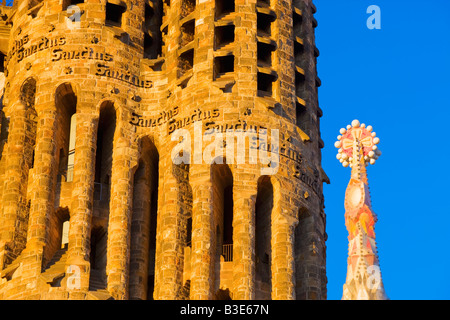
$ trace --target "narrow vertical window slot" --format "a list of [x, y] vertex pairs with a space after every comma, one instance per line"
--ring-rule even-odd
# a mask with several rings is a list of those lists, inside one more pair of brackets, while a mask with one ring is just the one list
[[273, 83], [276, 79], [276, 78], [273, 74], [269, 74], [261, 72], [258, 72], [257, 77], [257, 85], [258, 95], [262, 97], [271, 97], [273, 93]]
[[163, 36], [161, 28], [162, 24], [163, 14], [163, 3], [156, 1], [147, 0], [145, 4], [144, 17], [143, 27], [144, 37], [144, 42], [143, 46], [144, 50], [144, 59], [157, 59], [161, 57], [163, 53]]
[[182, 19], [186, 17], [195, 11], [196, 4], [196, 0], [182, 0], [181, 5], [181, 12], [180, 19]]
[[297, 8], [294, 8], [293, 13], [293, 23], [294, 35], [297, 36], [301, 36], [302, 32], [302, 21], [303, 19], [301, 10]]
[[234, 55], [229, 55], [227, 56], [215, 57], [214, 60], [214, 78], [215, 80], [227, 74], [235, 72], [234, 71]]
[[191, 20], [189, 21], [188, 21], [181, 26], [181, 41], [180, 45], [183, 46], [187, 45], [188, 44], [194, 40], [195, 36], [195, 20]]
[[184, 75], [189, 71], [193, 69], [194, 55], [194, 50], [190, 49], [180, 55], [179, 59], [179, 63], [178, 67], [179, 67], [178, 77], [180, 78]]
[[106, 11], [105, 22], [107, 25], [121, 27], [122, 25], [122, 16], [125, 11], [126, 11], [126, 7], [124, 5], [120, 5], [108, 2], [106, 4]]
[[275, 18], [272, 14], [268, 14], [263, 12], [258, 11], [260, 12], [257, 12], [257, 32], [259, 36], [269, 36], [269, 38], [272, 34], [272, 23], [274, 22]]
[[234, 42], [235, 40], [235, 26], [231, 24], [229, 25], [219, 26], [215, 27], [215, 49], [217, 50], [230, 44]]
[[235, 1], [233, 0], [216, 0], [216, 9], [215, 11], [216, 19], [219, 19], [224, 17], [230, 14], [231, 13], [235, 12]]
[[300, 102], [304, 102], [301, 100], [296, 102], [296, 123], [299, 128], [308, 135], [308, 120], [309, 118], [306, 107]]
[[257, 45], [257, 56], [258, 66], [269, 67], [273, 66], [272, 65], [272, 54], [275, 50], [275, 46], [272, 44], [262, 42], [258, 42]]
[[257, 3], [258, 6], [263, 7], [270, 7], [270, 0], [258, 0]]

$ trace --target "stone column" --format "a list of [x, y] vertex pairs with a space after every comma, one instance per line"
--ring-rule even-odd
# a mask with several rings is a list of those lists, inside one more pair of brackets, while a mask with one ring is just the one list
[[257, 185], [255, 182], [243, 181], [235, 179], [233, 186], [233, 200], [234, 204], [233, 213], [233, 287], [232, 291], [234, 300], [253, 300], [255, 297], [255, 210], [255, 204], [257, 189]]
[[296, 222], [295, 218], [276, 212], [272, 219], [272, 285], [272, 300], [295, 300], [295, 282], [294, 277], [295, 273], [294, 252], [294, 233]]
[[76, 140], [76, 146], [74, 172], [70, 218], [68, 253], [68, 258], [66, 263], [66, 271], [73, 272], [67, 269], [75, 270], [73, 266], [78, 266], [81, 278], [79, 288], [68, 286], [68, 289], [83, 292], [87, 291], [89, 287], [89, 276], [90, 272], [89, 253], [90, 249], [89, 244], [94, 198], [95, 155], [96, 141], [96, 114], [77, 113]]
[[35, 169], [31, 197], [31, 204], [29, 216], [29, 222], [26, 251], [24, 258], [24, 278], [31, 277], [35, 277], [41, 273], [43, 259], [44, 249], [46, 242], [46, 231], [48, 218], [54, 211], [54, 195], [57, 171], [55, 155], [56, 155], [56, 139], [55, 135], [56, 119], [57, 113], [51, 102], [47, 105], [40, 105], [38, 110], [39, 118], [37, 133], [35, 152]]
[[319, 199], [313, 202], [314, 198], [310, 199], [312, 206], [301, 204], [299, 215], [299, 221], [295, 233], [295, 239], [296, 273], [296, 299], [301, 300], [326, 300], [326, 285], [327, 281], [326, 274], [326, 260], [325, 251], [326, 245], [325, 220], [325, 215], [319, 206], [320, 202]]
[[135, 169], [134, 163], [136, 162], [131, 145], [132, 141], [131, 137], [124, 137], [125, 133], [120, 131], [119, 124], [116, 129], [122, 136], [114, 140], [113, 161], [112, 167], [111, 186], [110, 211], [108, 228], [107, 267], [106, 267], [108, 290], [115, 299], [128, 299], [128, 270], [130, 254], [130, 233], [133, 192], [133, 180]]
[[7, 155], [5, 167], [3, 193], [1, 200], [3, 209], [0, 213], [0, 270], [3, 268], [6, 258], [5, 256], [6, 252], [5, 245], [14, 240], [15, 229], [17, 214], [20, 211], [21, 203], [26, 200], [26, 184], [29, 166], [25, 164], [25, 149], [26, 127], [26, 108], [23, 104], [19, 103], [13, 112], [13, 116], [11, 117], [10, 128], [7, 147]]
[[176, 275], [177, 271], [176, 255], [178, 224], [177, 226], [178, 206], [177, 202], [178, 192], [178, 184], [175, 178], [171, 176], [170, 168], [167, 175], [165, 175], [163, 189], [161, 197], [162, 201], [158, 202], [157, 232], [155, 276], [155, 285], [154, 298], [157, 300], [172, 300], [176, 299], [177, 291]]
[[209, 300], [213, 298], [213, 292], [214, 276], [213, 268], [214, 264], [213, 257], [214, 242], [213, 229], [213, 218], [212, 191], [210, 166], [202, 165], [195, 165], [190, 176], [193, 195], [192, 222], [192, 243], [191, 266], [191, 285], [190, 300]]
[[180, 228], [186, 228], [186, 223], [183, 219], [181, 205], [182, 198], [180, 196], [183, 188], [182, 184], [188, 183], [189, 177], [189, 172], [173, 164], [171, 157], [164, 157], [165, 161], [160, 163], [160, 172], [165, 172], [163, 190], [158, 203], [158, 211], [155, 278], [155, 299], [162, 300], [174, 300], [178, 298], [181, 292], [183, 276], [184, 254], [184, 249], [181, 235], [184, 231]]

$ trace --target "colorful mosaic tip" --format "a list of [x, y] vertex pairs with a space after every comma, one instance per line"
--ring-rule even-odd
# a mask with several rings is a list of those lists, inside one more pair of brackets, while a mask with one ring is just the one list
[[357, 120], [353, 120], [351, 125], [349, 125], [345, 128], [340, 128], [340, 135], [336, 138], [339, 140], [335, 142], [335, 147], [339, 149], [336, 157], [341, 162], [344, 167], [352, 167], [358, 163], [364, 162], [366, 166], [369, 164], [374, 165], [381, 155], [381, 151], [379, 150], [377, 145], [381, 142], [373, 130], [372, 126], [366, 126], [363, 122], [362, 124]]

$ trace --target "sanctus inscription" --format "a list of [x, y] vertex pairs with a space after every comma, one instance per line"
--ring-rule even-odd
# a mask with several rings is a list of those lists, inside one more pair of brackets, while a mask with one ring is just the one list
[[95, 65], [95, 75], [99, 76], [103, 76], [114, 79], [119, 80], [138, 87], [145, 88], [152, 88], [153, 84], [151, 80], [144, 79], [136, 75], [134, 75], [128, 70], [115, 69], [97, 62]]
[[219, 109], [207, 110], [195, 109], [191, 115], [178, 120], [173, 118], [170, 122], [169, 120], [168, 130], [168, 134], [172, 133], [176, 130], [186, 127], [188, 125], [192, 124], [197, 121], [202, 121], [209, 120], [220, 117], [220, 111]]
[[[79, 60], [83, 59], [92, 60], [99, 60], [105, 62], [110, 62], [114, 60], [112, 54], [97, 51], [93, 48], [87, 47], [83, 47], [79, 49], [65, 50], [60, 47], [66, 45], [66, 38], [62, 36], [53, 39], [43, 36], [31, 42], [28, 34], [23, 37], [13, 42], [12, 47], [6, 58], [6, 65], [16, 56], [18, 62], [40, 51], [51, 49], [51, 61], [55, 62], [63, 60]], [[116, 69], [98, 62], [95, 65], [95, 75], [100, 76], [104, 76], [121, 81], [125, 82], [128, 84], [143, 88], [152, 88], [153, 84], [152, 81], [133, 74], [128, 70]]]
[[[241, 133], [239, 132], [247, 133], [258, 133], [267, 134], [267, 129], [266, 127], [256, 123], [252, 123], [245, 120], [240, 120], [240, 119], [235, 122], [227, 123], [217, 123], [213, 121], [205, 123], [205, 135], [208, 135], [218, 133], [225, 133], [229, 132], [234, 133]], [[255, 144], [256, 140], [250, 143], [250, 148], [258, 149], [259, 150], [278, 153], [281, 156], [294, 161], [299, 164], [303, 163], [301, 153], [289, 147], [287, 141], [280, 141], [279, 147], [275, 147], [275, 146], [269, 143], [263, 143]]]
[[178, 107], [174, 107], [173, 109], [168, 111], [169, 112], [164, 111], [160, 112], [157, 117], [149, 118], [145, 118], [142, 116], [133, 112], [132, 114], [132, 118], [130, 122], [130, 124], [141, 127], [155, 127], [163, 125], [169, 121], [175, 116], [178, 115], [179, 109]]
[[[27, 35], [21, 39], [15, 40], [9, 53], [6, 60], [9, 61], [15, 56], [17, 55], [17, 61], [19, 62], [28, 57], [40, 51], [59, 46], [66, 45], [66, 38], [62, 36], [54, 39], [51, 39], [44, 36], [30, 43], [29, 36]], [[26, 47], [24, 46], [29, 43], [31, 44]]]
[[96, 51], [92, 48], [86, 47], [81, 48], [83, 49], [75, 50], [64, 50], [61, 48], [54, 48], [51, 52], [52, 58], [51, 56], [51, 61], [56, 62], [56, 61], [74, 59], [82, 59], [97, 60], [101, 60], [106, 62], [110, 62], [113, 60], [113, 56], [110, 54]]
[[306, 172], [298, 163], [294, 163], [292, 167], [293, 172], [293, 176], [298, 179], [304, 183], [314, 191], [319, 197], [324, 197], [321, 193], [320, 186], [321, 188], [320, 177], [318, 170], [314, 170], [314, 177]]

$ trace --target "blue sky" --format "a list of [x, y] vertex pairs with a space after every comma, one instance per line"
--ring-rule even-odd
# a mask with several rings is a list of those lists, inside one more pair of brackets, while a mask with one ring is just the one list
[[[350, 168], [343, 168], [336, 158], [335, 142], [340, 129], [355, 119], [372, 126], [381, 140], [379, 147], [383, 154], [374, 166], [369, 167], [368, 172], [373, 208], [379, 219], [375, 228], [383, 281], [389, 298], [393, 300], [411, 300], [450, 299], [450, 248], [448, 244], [450, 219], [450, 171], [447, 164], [449, 157], [448, 123], [450, 119], [450, 2], [446, 0], [371, 0], [314, 0], [318, 11], [315, 16], [319, 24], [316, 30], [316, 44], [321, 54], [318, 60], [318, 72], [323, 84], [319, 89], [319, 103], [324, 112], [321, 124], [322, 137], [325, 142], [323, 153], [323, 166], [332, 183], [324, 186], [328, 236], [327, 249], [328, 299], [341, 299], [347, 268], [347, 234], [344, 217], [344, 193], [350, 177]], [[371, 4], [381, 8], [381, 30], [369, 30], [365, 24], [370, 15], [365, 12]]]

